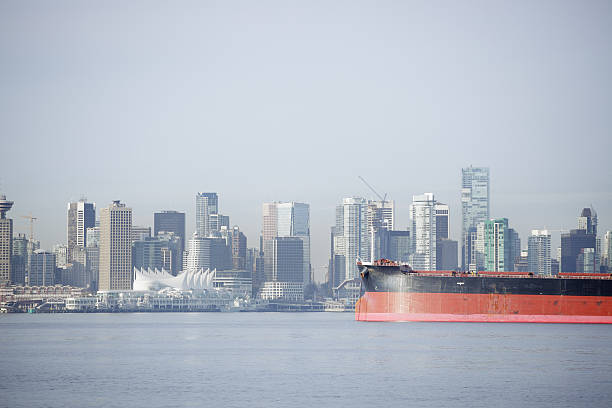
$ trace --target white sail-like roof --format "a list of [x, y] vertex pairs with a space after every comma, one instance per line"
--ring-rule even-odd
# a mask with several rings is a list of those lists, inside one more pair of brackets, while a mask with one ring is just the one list
[[209, 289], [213, 287], [213, 283], [214, 271], [199, 269], [201, 270], [192, 270], [184, 271], [175, 276], [172, 275], [163, 269], [161, 271], [141, 268], [141, 269], [134, 268], [134, 282], [133, 289], [142, 291], [151, 290], [157, 290], [168, 287], [182, 290], [203, 289]]

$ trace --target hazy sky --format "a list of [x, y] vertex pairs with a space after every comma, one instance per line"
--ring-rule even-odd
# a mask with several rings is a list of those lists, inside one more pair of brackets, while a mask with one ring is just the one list
[[[600, 231], [612, 228], [612, 1], [343, 1], [172, 1], [0, 1], [0, 190], [16, 202], [9, 216], [15, 219], [16, 232], [27, 232], [27, 222], [18, 215], [32, 214], [38, 217], [35, 229], [44, 249], [66, 240], [66, 203], [84, 195], [100, 208], [119, 198], [133, 208], [135, 225], [152, 225], [156, 209], [186, 210], [188, 234], [193, 233], [196, 191], [218, 191], [220, 210], [246, 233], [250, 247], [258, 246], [263, 201], [301, 201], [311, 204], [312, 263], [320, 279], [329, 256], [329, 227], [334, 223], [334, 207], [343, 197], [357, 195], [375, 198], [356, 176], [361, 175], [396, 202], [398, 227], [406, 227], [412, 194], [431, 193], [451, 206], [451, 237], [460, 238], [460, 169], [471, 164], [491, 167], [491, 216], [507, 217], [520, 234], [525, 247], [529, 229], [547, 227], [553, 230], [575, 228], [580, 208], [592, 204], [599, 214]], [[559, 232], [553, 232], [553, 247], [559, 244]]]

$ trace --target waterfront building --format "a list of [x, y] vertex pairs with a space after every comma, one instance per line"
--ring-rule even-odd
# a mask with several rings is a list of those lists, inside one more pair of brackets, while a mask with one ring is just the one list
[[12, 257], [13, 249], [12, 251], [13, 241], [13, 220], [9, 218], [6, 218], [6, 214], [12, 207], [14, 203], [7, 200], [5, 195], [0, 195], [0, 284], [10, 284], [13, 280], [12, 271]]
[[416, 270], [436, 270], [436, 213], [435, 208], [436, 202], [432, 193], [425, 193], [425, 194], [413, 196], [413, 200], [410, 209], [410, 218], [412, 225], [412, 244], [411, 265]]
[[181, 256], [185, 249], [186, 240], [185, 229], [185, 213], [176, 211], [166, 210], [154, 213], [154, 225], [153, 229], [154, 235], [156, 238], [160, 232], [172, 232], [175, 236], [180, 238], [181, 242]]
[[471, 238], [469, 236], [472, 228], [476, 228], [479, 223], [489, 220], [490, 214], [490, 176], [488, 167], [473, 167], [462, 168], [462, 187], [461, 192], [462, 214], [462, 269], [467, 270], [471, 268], [471, 261], [476, 258], [475, 254], [469, 253], [468, 250], [475, 250], [474, 246], [470, 245]]
[[213, 282], [213, 286], [216, 288], [230, 290], [235, 296], [244, 297], [252, 297], [252, 289], [253, 277], [251, 271], [240, 269], [232, 269], [221, 271], [217, 270], [214, 275]]
[[389, 250], [385, 245], [389, 242], [385, 240], [385, 236], [384, 232], [394, 230], [394, 220], [395, 216], [394, 211], [394, 201], [368, 201], [367, 208], [367, 230], [370, 241], [370, 259], [378, 259], [384, 256], [381, 256]]
[[546, 230], [532, 230], [528, 240], [528, 266], [529, 272], [541, 275], [552, 275], [551, 258], [551, 234]]
[[55, 284], [55, 279], [56, 261], [55, 256], [53, 253], [38, 249], [30, 255], [30, 262], [28, 277], [28, 286], [51, 286]]
[[118, 200], [116, 200], [109, 206], [100, 210], [99, 273], [98, 286], [99, 290], [127, 290], [132, 289], [132, 209], [127, 207]]
[[85, 199], [79, 200], [81, 201], [68, 203], [67, 210], [67, 230], [66, 263], [71, 263], [74, 259], [73, 252], [75, 251], [75, 247], [85, 248], [87, 240], [87, 232], [88, 228], [95, 227], [95, 203], [86, 203]]
[[204, 238], [209, 236], [213, 230], [210, 227], [210, 214], [218, 214], [218, 195], [214, 192], [198, 192], [196, 195], [196, 232], [198, 236]]

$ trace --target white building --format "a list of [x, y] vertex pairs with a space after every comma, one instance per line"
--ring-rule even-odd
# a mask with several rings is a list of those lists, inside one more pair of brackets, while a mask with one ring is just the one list
[[426, 194], [413, 196], [413, 201], [410, 207], [410, 217], [412, 225], [412, 245], [411, 266], [417, 270], [436, 270], [436, 213], [435, 206], [436, 204], [433, 193], [424, 193]]
[[371, 256], [370, 243], [370, 236], [368, 233], [368, 225], [367, 221], [368, 205], [367, 201], [363, 198], [359, 197], [352, 197], [350, 198], [344, 198], [342, 204], [337, 207], [336, 214], [336, 224], [334, 240], [335, 252], [343, 257], [344, 261], [344, 270], [343, 279], [339, 279], [340, 282], [347, 279], [352, 279], [358, 277], [358, 271], [356, 263], [358, 258], [368, 262]]
[[551, 236], [548, 230], [532, 230], [528, 240], [528, 270], [534, 274], [547, 275], [551, 275]]

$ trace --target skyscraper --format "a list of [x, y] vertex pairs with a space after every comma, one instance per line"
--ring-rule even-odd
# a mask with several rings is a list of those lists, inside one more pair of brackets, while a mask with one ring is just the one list
[[413, 200], [410, 209], [410, 217], [412, 225], [412, 245], [411, 264], [414, 269], [419, 270], [436, 270], [436, 202], [432, 193], [425, 193], [425, 194], [413, 196]]
[[[95, 203], [86, 203], [83, 198], [81, 201], [68, 203], [67, 212], [67, 247], [66, 260], [68, 264], [74, 261], [75, 247], [86, 248], [86, 241], [87, 229], [95, 226]], [[80, 258], [78, 261], [82, 263], [85, 261]]]
[[462, 213], [462, 269], [468, 271], [471, 259], [476, 257], [467, 251], [476, 249], [469, 244], [470, 237], [468, 236], [471, 228], [476, 228], [479, 223], [487, 221], [490, 216], [490, 190], [489, 167], [473, 167], [462, 168], [462, 187], [461, 191]]
[[370, 254], [369, 259], [376, 259], [383, 258], [388, 251], [388, 239], [389, 235], [385, 232], [394, 230], [395, 217], [393, 201], [368, 201], [367, 208], [367, 229], [370, 245]]
[[262, 230], [264, 249], [264, 269], [269, 277], [273, 268], [275, 260], [273, 253], [273, 239], [277, 237], [294, 237], [299, 238], [302, 242], [302, 281], [304, 285], [309, 284], [311, 280], [310, 275], [310, 228], [309, 205], [304, 203], [292, 202], [263, 203], [263, 232]]
[[208, 193], [204, 192], [200, 192], [196, 194], [196, 231], [200, 237], [208, 237], [212, 231], [210, 227], [210, 214], [218, 214], [218, 197], [217, 193], [211, 192]]
[[334, 230], [333, 241], [335, 257], [334, 266], [334, 283], [340, 283], [347, 279], [352, 279], [357, 277], [358, 272], [356, 263], [358, 258], [366, 261], [370, 261], [370, 238], [368, 233], [367, 214], [367, 202], [364, 198], [358, 197], [352, 197], [350, 198], [344, 198], [342, 203], [336, 209], [336, 225]]
[[132, 287], [132, 209], [127, 207], [117, 200], [107, 207], [100, 210], [99, 275], [98, 286], [99, 290], [130, 290]]
[[6, 213], [12, 208], [13, 202], [7, 200], [5, 195], [1, 195], [0, 198], [0, 284], [7, 284], [12, 282], [12, 264], [11, 260], [12, 256], [13, 234], [13, 220], [6, 217]]
[[174, 211], [166, 210], [164, 211], [154, 213], [154, 236], [157, 237], [160, 232], [171, 232], [181, 239], [181, 255], [185, 248], [185, 213]]
[[597, 222], [598, 224], [597, 214], [593, 208], [584, 207], [586, 208], [583, 208], [579, 217], [578, 218], [578, 229], [585, 230], [587, 234], [597, 235]]
[[532, 230], [528, 240], [528, 266], [529, 272], [542, 275], [551, 275], [551, 234], [546, 230]]

